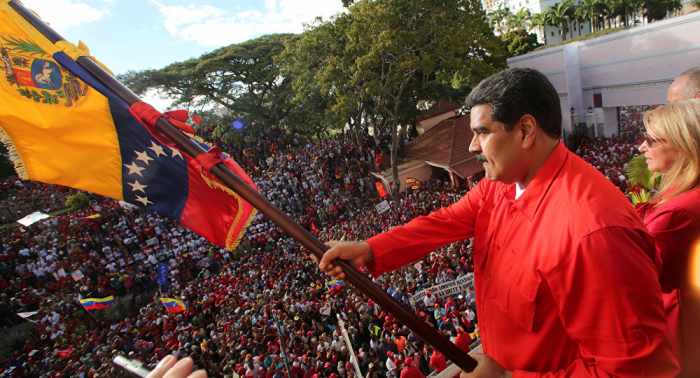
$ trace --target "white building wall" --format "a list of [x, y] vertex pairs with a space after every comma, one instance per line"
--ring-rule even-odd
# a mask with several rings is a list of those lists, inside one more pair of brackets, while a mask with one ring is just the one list
[[[486, 12], [497, 9], [500, 4], [503, 8], [507, 7], [513, 13], [517, 13], [520, 9], [525, 8], [529, 9], [531, 14], [540, 13], [550, 6], [554, 6], [563, 0], [545, 0], [541, 1], [537, 0], [482, 0], [482, 6]], [[545, 26], [544, 32], [540, 28], [529, 31], [538, 35], [538, 39], [541, 43], [550, 45], [562, 41], [562, 37], [558, 28], [553, 26]], [[580, 24], [574, 23], [575, 29], [573, 33], [573, 38], [590, 33], [590, 26], [588, 22]], [[564, 39], [568, 39], [572, 38], [572, 34], [569, 30]]]
[[[584, 122], [589, 107], [595, 108], [595, 96], [600, 98], [602, 106], [593, 110], [597, 115], [598, 122], [603, 122], [606, 136], [617, 134], [617, 106], [665, 104], [667, 89], [678, 74], [689, 68], [700, 65], [700, 11], [690, 14], [637, 27], [616, 33], [580, 42], [575, 42], [538, 51], [508, 59], [509, 67], [531, 67], [543, 72], [554, 85], [560, 95], [565, 129], [571, 132], [570, 107], [574, 107], [578, 117], [574, 122]], [[575, 79], [576, 73], [580, 79], [580, 88]]]

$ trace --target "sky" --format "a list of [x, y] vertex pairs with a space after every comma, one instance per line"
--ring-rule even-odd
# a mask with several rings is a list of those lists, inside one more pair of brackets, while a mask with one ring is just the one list
[[[159, 69], [172, 63], [198, 57], [217, 48], [273, 33], [302, 33], [305, 23], [312, 23], [317, 16], [327, 20], [330, 16], [343, 11], [342, 0], [204, 0], [195, 2], [186, 0], [22, 0], [23, 4], [37, 14], [68, 41], [77, 44], [80, 40], [88, 46], [90, 54], [107, 66], [115, 75], [125, 73], [130, 70]], [[164, 104], [155, 104], [149, 101], [158, 108], [162, 108]]]

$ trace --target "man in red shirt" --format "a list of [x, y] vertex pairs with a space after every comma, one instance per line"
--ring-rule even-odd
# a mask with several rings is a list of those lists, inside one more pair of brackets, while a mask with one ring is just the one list
[[434, 351], [432, 347], [428, 347], [426, 352], [427, 354], [432, 353], [430, 357], [430, 365], [435, 371], [439, 373], [447, 368], [445, 357], [439, 351], [435, 350]]
[[467, 105], [471, 110], [471, 128], [474, 133], [470, 149], [484, 165], [487, 177], [455, 204], [363, 242], [329, 242], [330, 247], [319, 264], [321, 270], [340, 279], [344, 278], [343, 270], [330, 263], [335, 258], [347, 259], [354, 267], [365, 265], [376, 276], [420, 259], [426, 254], [452, 242], [473, 237], [474, 282], [478, 316], [484, 354], [475, 357], [479, 363], [472, 375], [463, 371], [462, 376], [585, 376], [674, 377], [678, 372], [678, 364], [671, 350], [658, 280], [658, 258], [651, 237], [623, 194], [593, 167], [567, 150], [560, 141], [562, 112], [557, 91], [544, 75], [532, 69], [508, 69], [484, 80], [468, 96]]
[[412, 357], [405, 358], [405, 364], [400, 374], [400, 378], [425, 378], [425, 377], [416, 365], [415, 367], [413, 363], [414, 362]]

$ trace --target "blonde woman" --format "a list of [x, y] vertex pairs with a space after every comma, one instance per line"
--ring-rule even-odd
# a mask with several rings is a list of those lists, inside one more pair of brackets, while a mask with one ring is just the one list
[[674, 351], [680, 360], [682, 371], [680, 377], [700, 376], [700, 269], [693, 269], [693, 265], [700, 266], [700, 99], [694, 99], [672, 103], [644, 113], [644, 122], [646, 129], [645, 140], [638, 149], [644, 154], [650, 171], [663, 174], [660, 188], [647, 205], [637, 207], [653, 238], [663, 264], [660, 276], [666, 315], [669, 323]]

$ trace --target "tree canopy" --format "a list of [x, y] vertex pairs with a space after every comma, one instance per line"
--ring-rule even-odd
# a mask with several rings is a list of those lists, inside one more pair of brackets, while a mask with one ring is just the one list
[[283, 74], [287, 72], [294, 76], [293, 85], [299, 96], [317, 89], [330, 100], [329, 107], [339, 118], [349, 117], [346, 122], [358, 132], [362, 122], [369, 122], [374, 127], [380, 124], [391, 124], [392, 145], [391, 149], [395, 196], [398, 196], [398, 176], [395, 165], [400, 138], [399, 125], [407, 125], [418, 114], [417, 103], [432, 95], [449, 92], [446, 88], [463, 89], [475, 85], [482, 79], [505, 67], [506, 50], [502, 42], [491, 31], [479, 0], [364, 0], [354, 2], [347, 13], [339, 15], [327, 22], [321, 22], [290, 43], [287, 50], [282, 54]]
[[204, 106], [211, 105], [220, 105], [227, 109], [233, 118], [239, 118], [247, 125], [261, 129], [267, 129], [282, 122], [293, 110], [290, 101], [293, 94], [289, 78], [281, 76], [279, 67], [273, 59], [284, 50], [284, 43], [297, 37], [292, 34], [276, 34], [264, 36], [238, 44], [231, 45], [183, 62], [178, 62], [157, 70], [132, 71], [117, 77], [138, 95], [142, 95], [150, 89], [157, 89], [167, 95], [175, 98], [174, 105]]

